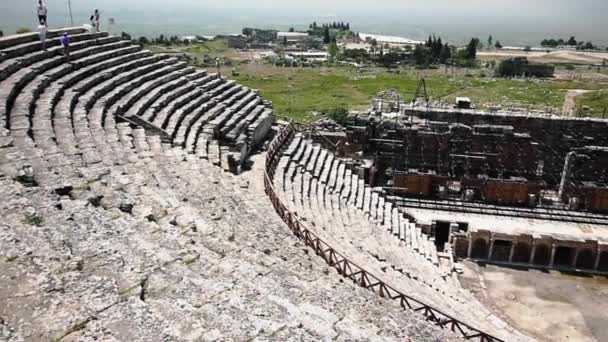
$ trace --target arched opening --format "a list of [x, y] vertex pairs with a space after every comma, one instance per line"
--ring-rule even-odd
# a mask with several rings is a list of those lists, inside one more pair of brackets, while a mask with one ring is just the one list
[[555, 253], [554, 260], [554, 266], [569, 267], [573, 264], [572, 263], [574, 255], [574, 249], [571, 247], [562, 246], [558, 246]]
[[531, 248], [529, 244], [525, 242], [519, 242], [515, 245], [514, 250], [514, 252], [512, 262], [519, 263], [529, 263], [530, 260]]
[[471, 257], [475, 259], [486, 259], [488, 254], [487, 247], [487, 242], [483, 239], [478, 239], [474, 241], [471, 253]]
[[593, 251], [590, 249], [582, 249], [578, 254], [576, 264], [576, 268], [581, 269], [593, 269], [595, 260], [595, 256]]
[[496, 240], [493, 246], [491, 260], [494, 261], [504, 262], [508, 262], [511, 249], [512, 243], [511, 241]]
[[608, 271], [608, 251], [604, 251], [600, 253], [600, 258], [598, 266], [598, 270], [601, 271]]
[[550, 259], [549, 248], [546, 244], [541, 244], [536, 246], [536, 248], [533, 263], [534, 265], [543, 266], [548, 266], [549, 264]]

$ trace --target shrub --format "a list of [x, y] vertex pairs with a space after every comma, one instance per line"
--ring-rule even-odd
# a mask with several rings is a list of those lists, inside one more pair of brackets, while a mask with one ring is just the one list
[[39, 227], [43, 224], [44, 220], [42, 217], [34, 213], [30, 213], [32, 214], [26, 214], [25, 219], [24, 218], [23, 222], [30, 225]]
[[565, 64], [565, 69], [568, 70], [573, 71], [571, 70], [575, 70], [575, 67], [571, 64], [567, 64], [566, 66]]
[[17, 34], [28, 33], [33, 31], [29, 28], [23, 27], [22, 28], [18, 28], [16, 31]]
[[3, 37], [4, 35], [3, 31], [1, 29], [0, 31], [0, 37]]
[[328, 117], [334, 121], [342, 126], [345, 126], [347, 122], [348, 112], [347, 108], [341, 107], [337, 107], [339, 108], [334, 108], [327, 111], [326, 113], [327, 117]]

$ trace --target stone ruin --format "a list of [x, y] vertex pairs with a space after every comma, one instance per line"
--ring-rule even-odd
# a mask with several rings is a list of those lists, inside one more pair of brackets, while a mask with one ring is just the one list
[[[568, 119], [546, 115], [521, 115], [510, 113], [489, 113], [473, 110], [436, 108], [403, 103], [394, 91], [381, 93], [375, 98], [369, 112], [350, 113], [346, 132], [336, 139], [334, 131], [330, 134], [340, 148], [333, 149], [344, 158], [345, 169], [358, 176], [359, 186], [370, 192], [371, 206], [375, 206], [375, 196], [382, 197], [402, 215], [412, 221], [432, 243], [430, 248], [457, 271], [459, 267], [453, 260], [461, 258], [542, 268], [549, 268], [586, 273], [608, 273], [608, 236], [603, 229], [608, 221], [608, 120], [595, 119]], [[394, 234], [407, 244], [411, 243], [406, 225], [405, 232], [393, 228]]]
[[[189, 67], [185, 61], [170, 55], [152, 53], [106, 33], [86, 33], [81, 27], [49, 31], [46, 51], [41, 50], [37, 34], [30, 33], [0, 38], [0, 215], [0, 341], [90, 341], [275, 340], [391, 340], [446, 341], [469, 339], [481, 341], [529, 341], [461, 287], [453, 272], [452, 258], [440, 258], [428, 235], [387, 196], [371, 188], [348, 161], [343, 161], [288, 127], [281, 129], [265, 161], [257, 159], [252, 169], [237, 175], [253, 150], [264, 142], [273, 125], [272, 107], [257, 92], [216, 75]], [[65, 31], [72, 36], [70, 63], [62, 55], [58, 36]]]

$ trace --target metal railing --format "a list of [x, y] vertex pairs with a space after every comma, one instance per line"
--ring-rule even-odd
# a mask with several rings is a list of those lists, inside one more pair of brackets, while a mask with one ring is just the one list
[[273, 183], [274, 176], [280, 157], [280, 153], [293, 138], [298, 129], [291, 123], [279, 132], [269, 146], [266, 159], [266, 168], [264, 177], [265, 192], [269, 197], [277, 213], [292, 231], [297, 238], [301, 240], [319, 256], [331, 267], [335, 268], [338, 273], [364, 288], [370, 290], [384, 298], [398, 301], [402, 309], [422, 313], [427, 320], [443, 328], [448, 328], [453, 332], [458, 333], [464, 338], [470, 340], [475, 339], [481, 342], [501, 342], [502, 340], [459, 320], [398, 290], [393, 287], [348, 259], [316, 235], [293, 213], [287, 207], [281, 200], [275, 190]]

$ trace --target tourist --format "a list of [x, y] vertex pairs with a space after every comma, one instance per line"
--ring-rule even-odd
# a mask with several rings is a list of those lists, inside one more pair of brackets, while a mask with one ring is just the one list
[[85, 24], [83, 25], [89, 34], [95, 33], [95, 19], [94, 15], [91, 15], [89, 19], [89, 24]]
[[96, 32], [100, 32], [100, 11], [97, 9], [96, 8], [93, 15], [94, 17], [94, 26], [96, 30]]
[[41, 46], [42, 50], [46, 51], [46, 44], [47, 28], [44, 22], [41, 22], [38, 27], [38, 31], [40, 40], [41, 42]]
[[47, 7], [45, 3], [44, 4], [42, 0], [38, 0], [37, 11], [38, 18], [39, 24], [44, 25], [46, 26], [44, 27], [48, 27], [47, 22]]
[[66, 63], [70, 63], [70, 54], [69, 50], [70, 44], [70, 38], [67, 32], [64, 32], [60, 40], [61, 44], [63, 48], [63, 53], [66, 59]]

